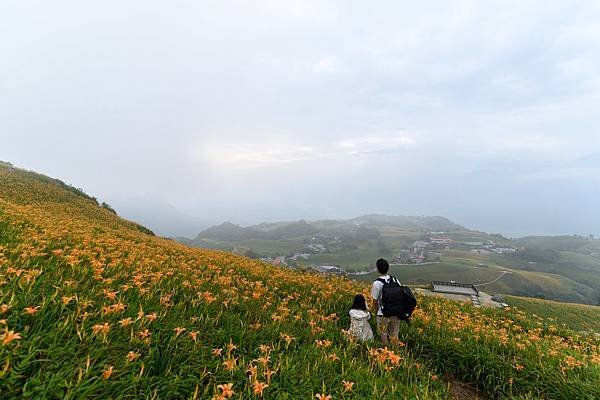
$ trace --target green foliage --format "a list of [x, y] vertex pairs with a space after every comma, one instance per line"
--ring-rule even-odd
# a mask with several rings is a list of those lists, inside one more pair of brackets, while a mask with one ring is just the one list
[[118, 214], [117, 213], [108, 203], [104, 202], [103, 202], [99, 205], [103, 208], [114, 214]]
[[155, 233], [151, 230], [142, 225], [135, 223], [133, 224], [135, 227], [135, 228], [141, 232], [152, 236], [155, 236]]

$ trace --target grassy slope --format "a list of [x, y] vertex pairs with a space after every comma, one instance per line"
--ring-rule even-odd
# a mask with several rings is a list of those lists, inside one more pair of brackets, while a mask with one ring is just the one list
[[[594, 258], [579, 253], [561, 252], [561, 257], [560, 261], [553, 263], [537, 263], [533, 264], [507, 257], [490, 256], [488, 260], [490, 263], [503, 266], [507, 269], [518, 270], [524, 274], [529, 273], [532, 277], [538, 274], [544, 274], [548, 276], [555, 276], [566, 284], [559, 292], [553, 293], [551, 287], [546, 288], [542, 286], [536, 291], [549, 299], [572, 302], [578, 302], [590, 304], [596, 304], [599, 300], [598, 295], [600, 292], [600, 270], [595, 270], [598, 266]], [[530, 293], [522, 291], [518, 293], [512, 292], [505, 292], [508, 294], [516, 294], [526, 296], [535, 296], [536, 292]], [[565, 296], [559, 293], [570, 290], [572, 294]]]
[[[404, 346], [392, 352], [354, 343], [339, 332], [348, 325], [347, 306], [355, 292], [368, 292], [368, 285], [276, 268], [223, 252], [187, 248], [172, 241], [150, 236], [90, 201], [25, 172], [0, 166], [0, 381], [0, 391], [4, 398], [94, 398], [101, 397], [219, 398], [221, 385], [230, 383], [238, 398], [255, 398], [253, 382], [269, 382], [263, 397], [281, 399], [314, 398], [317, 393], [330, 393], [335, 398], [446, 398], [447, 390], [440, 378], [448, 376], [475, 383], [491, 396], [525, 398], [599, 398], [600, 366], [599, 341], [545, 321], [540, 323], [519, 311], [482, 310], [438, 299], [422, 298], [410, 328], [403, 326]], [[343, 391], [342, 380], [355, 382], [352, 392]], [[319, 345], [316, 340], [330, 341], [330, 345]], [[249, 380], [245, 372], [256, 371]]]
[[551, 319], [557, 324], [564, 324], [569, 327], [578, 331], [586, 331], [591, 330], [600, 333], [600, 306], [593, 306], [577, 304], [570, 304], [557, 302], [546, 300], [510, 296], [506, 296], [506, 300], [510, 306], [516, 307], [520, 310], [525, 311], [529, 314], [538, 316], [545, 319]]

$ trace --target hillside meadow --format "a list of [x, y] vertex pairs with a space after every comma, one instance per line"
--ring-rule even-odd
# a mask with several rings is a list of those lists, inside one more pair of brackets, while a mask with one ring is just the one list
[[309, 399], [451, 399], [448, 382], [460, 381], [473, 385], [491, 398], [600, 399], [600, 340], [593, 335], [581, 334], [547, 316], [534, 316], [516, 308], [505, 310], [474, 309], [470, 305], [433, 298], [420, 298], [411, 326], [402, 325], [400, 345], [383, 349], [378, 342], [359, 344], [347, 335], [349, 305], [357, 292], [368, 294], [369, 284], [274, 267], [229, 253], [191, 248], [150, 234], [145, 228], [124, 220], [98, 205], [93, 199], [45, 177], [0, 164], [0, 392], [3, 398], [74, 398]]
[[510, 296], [506, 296], [506, 300], [510, 305], [527, 312], [535, 318], [549, 319], [554, 320], [557, 324], [566, 326], [578, 331], [593, 331], [600, 334], [600, 306], [594, 306], [579, 304], [574, 304], [562, 303], [549, 300], [536, 299]]

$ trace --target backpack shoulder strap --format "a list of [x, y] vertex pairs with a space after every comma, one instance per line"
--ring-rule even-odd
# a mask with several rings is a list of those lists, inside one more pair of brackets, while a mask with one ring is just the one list
[[385, 286], [386, 282], [383, 278], [377, 278], [376, 281], [378, 281], [384, 284]]
[[394, 276], [390, 276], [390, 281], [389, 281], [390, 283], [394, 282], [400, 286], [402, 286], [399, 280]]

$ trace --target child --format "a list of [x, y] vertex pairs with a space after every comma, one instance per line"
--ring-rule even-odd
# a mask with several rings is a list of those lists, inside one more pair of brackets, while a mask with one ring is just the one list
[[361, 341], [368, 341], [373, 339], [373, 333], [369, 321], [371, 316], [367, 309], [365, 297], [361, 294], [357, 294], [354, 299], [351, 309], [349, 312], [351, 319], [350, 330], [349, 328], [350, 334]]

